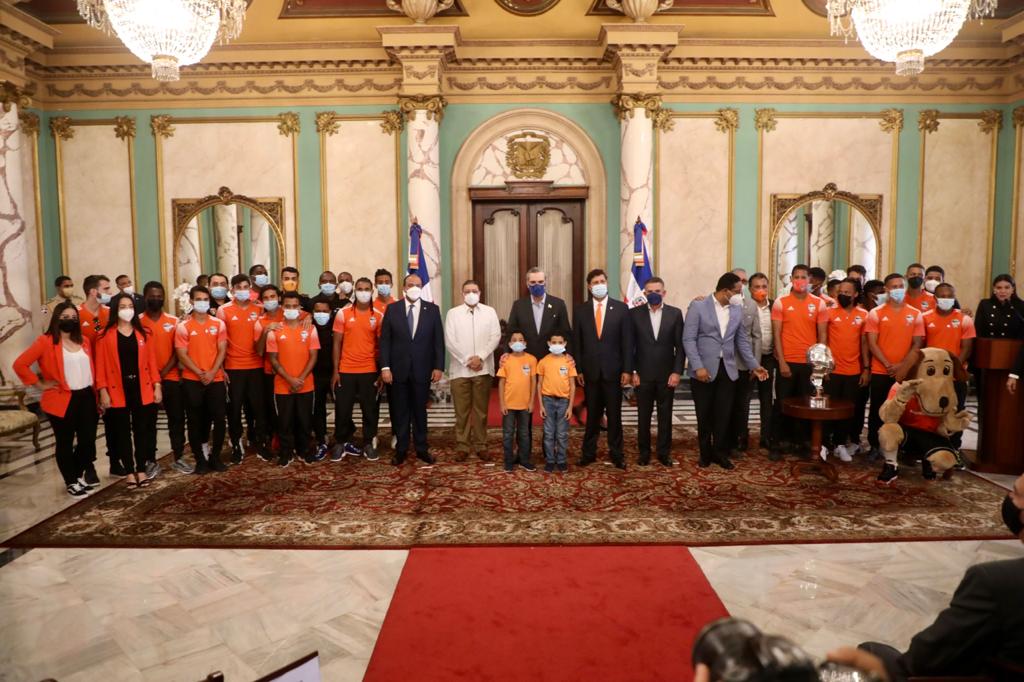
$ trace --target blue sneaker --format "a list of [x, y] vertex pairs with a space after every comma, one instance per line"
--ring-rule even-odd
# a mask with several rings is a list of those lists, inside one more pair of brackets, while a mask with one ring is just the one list
[[327, 445], [324, 443], [318, 445], [314, 454], [312, 455], [311, 460], [314, 462], [321, 462], [326, 458], [327, 454]]
[[350, 442], [346, 442], [343, 447], [344, 454], [352, 456], [363, 456], [363, 451], [352, 443]]
[[330, 462], [338, 462], [342, 460], [345, 456], [345, 452], [341, 444], [337, 444], [330, 450]]

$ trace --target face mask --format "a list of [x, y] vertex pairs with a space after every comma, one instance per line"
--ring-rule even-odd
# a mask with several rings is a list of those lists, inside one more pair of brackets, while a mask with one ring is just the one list
[[851, 306], [855, 298], [846, 294], [838, 294], [836, 298], [839, 306], [843, 308], [847, 308]]
[[248, 302], [251, 298], [251, 290], [247, 289], [242, 289], [234, 292], [234, 299], [238, 302]]
[[337, 285], [331, 282], [327, 282], [320, 285], [320, 292], [326, 296], [333, 296], [337, 289]]
[[223, 286], [213, 286], [210, 290], [211, 296], [216, 299], [221, 300], [226, 299], [228, 292], [227, 287]]
[[751, 292], [751, 296], [755, 301], [759, 302], [764, 302], [767, 298], [767, 291], [763, 290], [757, 290]]
[[129, 286], [124, 288], [120, 291], [125, 294], [130, 295], [134, 294], [135, 291], [133, 286]]
[[809, 283], [808, 280], [792, 280], [792, 290], [799, 293], [802, 293], [807, 291]]
[[282, 283], [282, 289], [285, 291], [297, 291], [298, 287], [298, 282], [295, 280], [289, 280]]
[[936, 298], [937, 307], [942, 311], [947, 312], [953, 309], [955, 303], [955, 299], [951, 298]]
[[254, 275], [253, 279], [256, 286], [261, 287], [267, 286], [270, 282], [269, 275], [263, 274]]
[[326, 325], [330, 319], [330, 312], [314, 312], [313, 315], [314, 320], [317, 325], [322, 326]]
[[937, 287], [941, 282], [938, 280], [931, 279], [924, 282], [924, 289], [930, 293], [934, 293], [934, 292]]
[[417, 301], [420, 297], [421, 293], [421, 287], [413, 286], [408, 288], [405, 293], [408, 300], [413, 302]]
[[164, 299], [157, 299], [151, 298], [146, 300], [146, 306], [148, 310], [154, 312], [162, 310], [164, 306]]
[[208, 300], [193, 301], [193, 310], [198, 313], [205, 314], [209, 312], [210, 304]]
[[898, 288], [889, 290], [889, 300], [895, 303], [899, 304], [903, 302], [906, 294], [906, 289], [902, 288]]
[[601, 299], [607, 296], [608, 288], [606, 284], [596, 284], [591, 287], [591, 292], [594, 297]]
[[535, 297], [539, 298], [543, 296], [545, 292], [545, 284], [533, 284], [528, 287], [530, 294]]
[[731, 296], [728, 301], [730, 305], [742, 305], [743, 301], [743, 297], [742, 294], [736, 293]]
[[[347, 296], [350, 295], [353, 290], [354, 286], [352, 282], [346, 281], [342, 281], [339, 285], [341, 292]], [[390, 294], [390, 287], [387, 288]]]
[[58, 328], [63, 332], [69, 333], [75, 330], [78, 326], [78, 320], [74, 318], [67, 318], [63, 319], [60, 319], [58, 323]]
[[509, 344], [509, 346], [513, 353], [517, 353], [524, 352], [526, 348], [526, 344], [523, 342], [513, 342]]
[[924, 281], [923, 277], [916, 276], [908, 278], [908, 283], [910, 288], [917, 289], [923, 285]]
[[549, 344], [548, 348], [550, 353], [556, 355], [560, 355], [564, 353], [565, 349], [564, 344]]
[[100, 293], [98, 296], [99, 302], [104, 305], [107, 305], [111, 301], [112, 295], [104, 293]]
[[884, 305], [888, 302], [888, 298], [889, 298], [887, 293], [880, 293], [876, 295], [876, 305], [880, 306]]
[[123, 308], [118, 310], [118, 315], [119, 319], [126, 322], [130, 322], [134, 318], [135, 314], [134, 309], [128, 308]]
[[379, 296], [384, 297], [389, 297], [391, 292], [391, 285], [386, 283], [376, 284], [377, 291]]
[[301, 311], [298, 309], [285, 309], [283, 312], [284, 319], [289, 321], [293, 321], [298, 319]]
[[646, 294], [647, 303], [652, 306], [656, 306], [660, 305], [663, 301], [663, 295], [657, 292], [651, 292]]
[[1001, 511], [1003, 522], [1011, 533], [1019, 537], [1024, 530], [1024, 521], [1021, 520], [1021, 510], [1014, 505], [1011, 497], [1008, 494], [1004, 499], [1002, 504]]
[[480, 299], [480, 294], [476, 292], [469, 292], [464, 295], [464, 302], [469, 306], [475, 306], [479, 303]]
[[265, 300], [263, 304], [264, 310], [268, 312], [272, 312], [276, 310], [279, 305], [279, 301], [276, 299]]
[[74, 288], [70, 286], [61, 288], [61, 295], [65, 298], [70, 299], [74, 294]]
[[372, 292], [368, 291], [356, 291], [356, 300], [360, 303], [365, 304], [370, 302], [372, 297]]

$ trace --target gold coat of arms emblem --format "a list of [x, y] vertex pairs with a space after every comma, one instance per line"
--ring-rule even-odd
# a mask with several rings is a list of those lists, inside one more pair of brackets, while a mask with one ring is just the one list
[[542, 134], [530, 132], [524, 132], [509, 136], [506, 140], [507, 144], [506, 161], [508, 167], [516, 178], [525, 179], [540, 179], [545, 175], [550, 161], [550, 138]]

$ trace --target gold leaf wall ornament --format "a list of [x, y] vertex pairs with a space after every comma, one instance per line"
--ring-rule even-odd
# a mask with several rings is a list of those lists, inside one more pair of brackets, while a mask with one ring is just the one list
[[776, 110], [771, 108], [755, 109], [755, 129], [766, 133], [774, 131], [777, 126]]
[[735, 132], [739, 126], [739, 113], [737, 109], [729, 108], [723, 108], [716, 111], [715, 124], [717, 130], [724, 133]]
[[175, 129], [171, 122], [171, 115], [152, 115], [150, 122], [151, 131], [154, 137], [169, 138], [174, 136]]
[[997, 134], [1002, 129], [1003, 123], [1003, 114], [1001, 110], [991, 109], [981, 111], [981, 119], [978, 124], [979, 128], [986, 134], [993, 133]]
[[321, 112], [317, 112], [315, 116], [317, 134], [325, 134], [329, 136], [337, 134], [340, 128], [340, 120], [336, 112], [330, 111], [325, 111]]
[[115, 119], [114, 132], [116, 137], [123, 140], [129, 138], [134, 138], [136, 134], [136, 122], [134, 117], [124, 116], [117, 116]]
[[543, 134], [532, 132], [522, 132], [506, 138], [507, 147], [506, 156], [506, 163], [516, 178], [525, 179], [539, 179], [544, 177], [550, 162], [550, 138]]
[[671, 117], [671, 111], [664, 108], [661, 101], [661, 96], [657, 94], [632, 93], [634, 94], [620, 93], [614, 97], [611, 101], [616, 117], [619, 121], [623, 121], [634, 116], [635, 110], [642, 110], [647, 118], [651, 119], [655, 128], [662, 131], [670, 131], [674, 126], [674, 122]]
[[14, 105], [20, 108], [25, 108], [31, 106], [31, 97], [35, 92], [35, 83], [30, 83], [25, 86], [19, 86], [9, 81], [0, 82], [0, 102], [4, 113], [9, 112]]
[[388, 134], [400, 133], [404, 128], [404, 119], [402, 113], [397, 110], [386, 110], [382, 112], [383, 118], [380, 124], [383, 131]]
[[1013, 119], [1013, 124], [1014, 128], [1024, 127], [1024, 106], [1021, 106], [1014, 109], [1012, 113]]
[[20, 129], [22, 134], [30, 136], [37, 135], [40, 131], [40, 119], [37, 114], [30, 112], [19, 112]]
[[933, 133], [937, 131], [939, 127], [939, 111], [934, 109], [926, 109], [919, 112], [918, 127], [919, 131], [926, 133]]
[[438, 124], [442, 121], [444, 109], [447, 105], [447, 101], [442, 95], [403, 95], [398, 98], [399, 108], [407, 120], [412, 120], [416, 111], [420, 110], [425, 111], [428, 119], [436, 120]]
[[879, 123], [882, 131], [888, 133], [894, 132], [899, 133], [902, 131], [904, 124], [904, 113], [902, 109], [887, 109], [882, 112], [882, 118]]
[[50, 120], [50, 131], [53, 136], [62, 140], [68, 140], [74, 138], [74, 130], [71, 124], [71, 118], [66, 116], [55, 117]]
[[278, 115], [279, 122], [277, 127], [281, 135], [285, 136], [298, 135], [301, 131], [300, 119], [298, 114], [293, 112], [285, 112]]

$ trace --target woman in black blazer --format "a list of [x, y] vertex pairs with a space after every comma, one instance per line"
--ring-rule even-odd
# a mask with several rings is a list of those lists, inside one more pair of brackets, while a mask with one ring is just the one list
[[1024, 338], [1024, 301], [1017, 295], [1015, 281], [1009, 274], [1000, 274], [993, 280], [992, 295], [979, 303], [975, 320], [977, 336], [984, 338], [998, 338], [1019, 339]]

